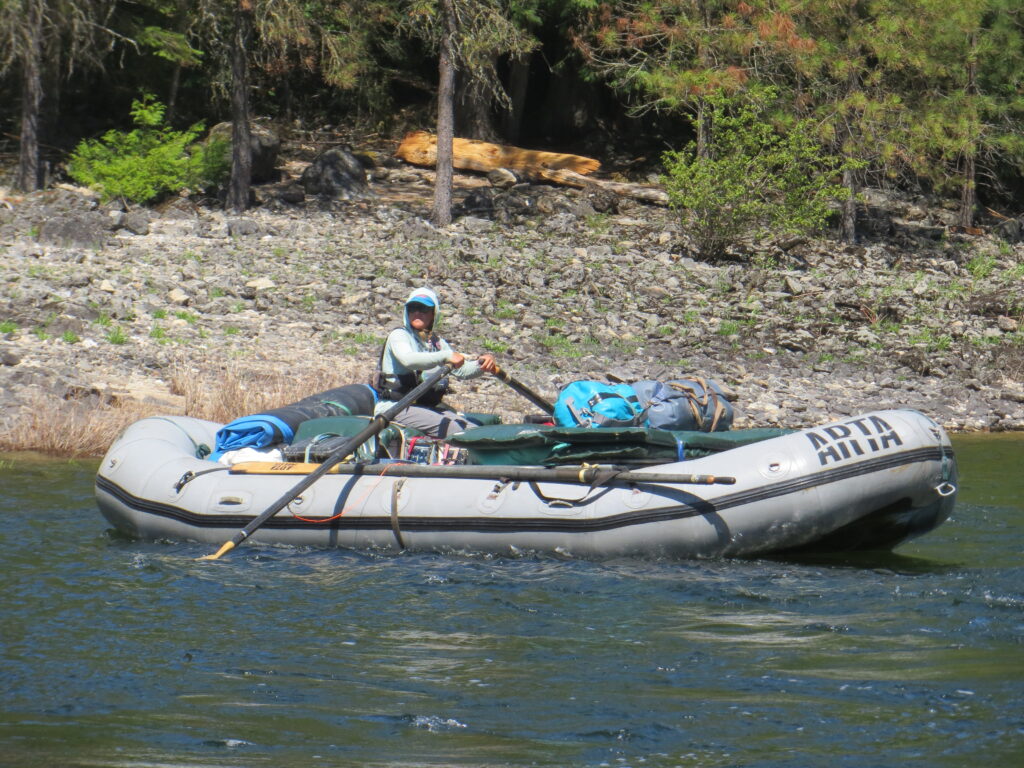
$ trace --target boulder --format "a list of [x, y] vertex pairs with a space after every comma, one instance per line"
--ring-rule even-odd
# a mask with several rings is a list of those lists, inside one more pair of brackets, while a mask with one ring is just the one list
[[84, 247], [98, 249], [102, 247], [106, 239], [110, 224], [102, 214], [96, 213], [68, 215], [47, 218], [39, 227], [38, 242], [64, 247]]
[[[251, 181], [256, 184], [280, 181], [280, 172], [276, 167], [281, 146], [280, 138], [267, 127], [259, 124], [250, 124], [251, 170]], [[217, 138], [226, 140], [230, 143], [232, 136], [232, 125], [229, 121], [214, 125], [210, 130], [209, 138]]]
[[367, 180], [365, 168], [351, 152], [344, 148], [333, 148], [327, 150], [314, 159], [312, 163], [304, 170], [298, 182], [304, 188], [307, 194], [330, 198], [351, 199], [363, 196], [367, 190]]

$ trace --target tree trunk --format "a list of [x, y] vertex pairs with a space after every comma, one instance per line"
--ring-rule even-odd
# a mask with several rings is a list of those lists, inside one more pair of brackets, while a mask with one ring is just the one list
[[173, 68], [168, 88], [168, 100], [166, 112], [166, 120], [168, 124], [173, 124], [176, 117], [177, 102], [177, 98], [180, 87], [181, 72], [183, 67], [180, 63], [176, 63]]
[[39, 2], [31, 2], [28, 7], [28, 18], [26, 22], [25, 52], [22, 61], [22, 115], [20, 132], [19, 159], [16, 187], [22, 192], [32, 192], [41, 188], [41, 179], [39, 157], [39, 128], [43, 97], [42, 90], [42, 9]]
[[[843, 202], [841, 224], [841, 240], [853, 244], [857, 242], [858, 236], [856, 225], [856, 197], [858, 190], [856, 174], [851, 168], [844, 168], [842, 179], [843, 186], [848, 190], [847, 199]], [[851, 152], [860, 151], [848, 148], [859, 146], [861, 142], [856, 140], [861, 137], [855, 135], [849, 119], [845, 119], [841, 125], [841, 144], [843, 157], [847, 160], [853, 160], [850, 156]], [[861, 91], [860, 78], [855, 68], [851, 68], [847, 77], [846, 99], [851, 101], [854, 95]], [[858, 124], [857, 130], [861, 130]]]
[[[183, 67], [179, 60], [173, 67], [168, 91], [168, 100], [166, 114], [167, 124], [173, 124], [176, 115], [177, 101]], [[188, 20], [188, 8], [186, 0], [177, 0], [176, 7], [177, 31], [184, 37], [187, 30]]]
[[253, 0], [238, 0], [235, 10], [233, 42], [231, 56], [232, 78], [232, 160], [231, 175], [226, 204], [230, 210], [239, 213], [248, 208], [252, 174], [251, 137], [249, 121], [249, 105], [247, 57], [253, 24]]
[[498, 140], [498, 133], [495, 127], [492, 111], [494, 96], [489, 87], [478, 78], [466, 77], [465, 72], [463, 77], [457, 78], [456, 83], [457, 97], [456, 102], [455, 127], [456, 133], [460, 136], [478, 140], [493, 142]]
[[973, 151], [968, 151], [964, 158], [963, 167], [963, 178], [961, 192], [961, 202], [958, 219], [961, 226], [971, 228], [974, 222], [974, 213], [976, 206], [976, 161]]
[[520, 140], [523, 116], [528, 91], [531, 55], [527, 53], [521, 58], [512, 59], [509, 63], [508, 89], [511, 103], [503, 121], [503, 130], [505, 139], [510, 142], [515, 143]]
[[604, 189], [617, 195], [665, 206], [669, 204], [668, 194], [664, 190], [653, 187], [629, 183], [598, 179], [588, 177], [568, 169], [537, 168], [526, 173], [528, 178], [544, 180], [554, 183], [583, 189], [592, 188]]
[[977, 34], [972, 32], [970, 42], [971, 56], [967, 69], [967, 92], [969, 116], [968, 130], [972, 132], [963, 156], [962, 169], [961, 201], [958, 222], [962, 227], [973, 227], [976, 203], [976, 141], [979, 128], [976, 112], [977, 80], [977, 69], [975, 53], [977, 49]]
[[697, 114], [696, 118], [697, 126], [697, 157], [706, 160], [711, 159], [710, 145], [713, 127], [712, 122], [711, 109], [704, 97], [697, 100]]
[[[697, 145], [696, 149], [697, 157], [704, 160], [711, 160], [711, 146], [713, 126], [712, 121], [712, 109], [705, 98], [698, 97], [696, 106], [697, 112], [696, 118], [697, 126]], [[707, 41], [701, 40], [698, 45], [698, 54], [701, 65], [705, 71], [711, 70], [714, 66]], [[703, 34], [707, 34], [712, 30], [710, 12], [705, 2], [698, 2], [698, 8], [703, 26]]]
[[854, 172], [850, 169], [844, 169], [842, 179], [843, 185], [848, 191], [848, 195], [842, 206], [841, 221], [841, 239], [848, 243], [857, 243], [856, 218], [856, 198], [857, 186]]
[[453, 39], [456, 32], [456, 23], [452, 0], [440, 0], [444, 22], [439, 55], [439, 73], [436, 170], [434, 197], [431, 219], [435, 227], [445, 227], [451, 224], [452, 214], [454, 114], [455, 66], [453, 51]]

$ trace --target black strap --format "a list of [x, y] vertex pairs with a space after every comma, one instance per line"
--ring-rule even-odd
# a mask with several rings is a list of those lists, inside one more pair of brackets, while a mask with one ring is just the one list
[[[591, 503], [589, 498], [594, 491], [603, 486], [620, 473], [621, 470], [605, 470], [596, 473], [585, 494], [577, 499], [570, 499], [548, 496], [543, 493], [535, 481], [528, 481], [528, 485], [537, 497], [549, 506], [570, 507], [585, 503]], [[604, 492], [610, 491], [611, 487], [605, 487]]]
[[228, 470], [228, 466], [219, 466], [197, 472], [189, 471], [185, 472], [174, 485], [173, 488], [176, 493], [180, 493], [184, 486], [196, 478], [209, 473]]

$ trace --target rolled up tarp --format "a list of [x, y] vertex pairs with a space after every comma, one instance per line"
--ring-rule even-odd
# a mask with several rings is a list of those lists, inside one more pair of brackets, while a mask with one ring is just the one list
[[257, 414], [239, 417], [217, 431], [214, 451], [209, 458], [214, 461], [218, 460], [224, 453], [245, 448], [262, 448], [276, 444], [291, 442], [299, 426], [307, 420], [331, 416], [362, 415], [372, 415], [377, 399], [375, 391], [366, 384], [349, 384], [309, 396], [297, 402]]

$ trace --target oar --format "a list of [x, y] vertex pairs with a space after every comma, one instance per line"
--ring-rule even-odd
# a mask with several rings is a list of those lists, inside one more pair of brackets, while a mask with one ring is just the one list
[[268, 520], [296, 498], [322, 476], [366, 441], [379, 433], [388, 426], [393, 418], [453, 370], [451, 365], [444, 365], [385, 412], [375, 417], [367, 427], [329, 455], [325, 461], [313, 472], [307, 476], [262, 513], [251, 521], [230, 540], [223, 545], [215, 554], [198, 558], [204, 560], [216, 560], [240, 544]]
[[[419, 477], [549, 482], [558, 483], [608, 484], [657, 483], [661, 484], [732, 485], [736, 483], [736, 477], [641, 470], [630, 470], [620, 466], [604, 464], [554, 467], [533, 467], [517, 465], [429, 465], [396, 463], [390, 464], [375, 464], [357, 463], [331, 467], [331, 474], [362, 476]], [[241, 462], [230, 467], [230, 474], [297, 475], [316, 471], [321, 465], [312, 463], [268, 462]]]
[[497, 378], [508, 385], [517, 392], [548, 414], [553, 414], [554, 408], [552, 404], [547, 401], [541, 396], [513, 377], [501, 368], [496, 366], [494, 374]]

